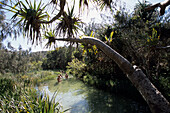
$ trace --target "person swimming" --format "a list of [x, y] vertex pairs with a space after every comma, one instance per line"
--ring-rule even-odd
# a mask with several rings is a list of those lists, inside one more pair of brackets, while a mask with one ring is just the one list
[[68, 78], [68, 76], [66, 72], [65, 77], [67, 80]]
[[57, 80], [59, 82], [61, 82], [62, 75], [60, 75], [62, 74], [58, 75]]

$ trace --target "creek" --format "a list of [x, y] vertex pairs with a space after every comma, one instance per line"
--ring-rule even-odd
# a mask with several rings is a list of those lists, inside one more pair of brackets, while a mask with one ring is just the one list
[[117, 94], [111, 94], [108, 92], [103, 91], [90, 86], [85, 84], [81, 81], [77, 79], [73, 78], [69, 78], [70, 79], [63, 79], [59, 84], [55, 78], [55, 80], [51, 80], [45, 83], [38, 87], [38, 90], [42, 93], [46, 92], [49, 96], [51, 98], [56, 90], [57, 92], [57, 94], [55, 100], [60, 103], [63, 107], [63, 109], [66, 109], [71, 108], [70, 110], [65, 113], [150, 113], [147, 106], [137, 102], [130, 99], [128, 99]]

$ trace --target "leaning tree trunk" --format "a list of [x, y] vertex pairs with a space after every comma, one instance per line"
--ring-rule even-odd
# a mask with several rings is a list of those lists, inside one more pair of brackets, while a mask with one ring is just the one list
[[85, 37], [81, 39], [66, 38], [64, 39], [57, 39], [55, 40], [68, 41], [73, 42], [90, 44], [95, 45], [99, 48], [109, 57], [117, 63], [118, 65], [126, 75], [128, 78], [137, 89], [140, 93], [149, 106], [152, 113], [170, 113], [170, 105], [168, 101], [166, 99], [151, 82], [147, 77], [142, 71], [141, 69], [140, 69], [136, 66], [132, 66], [132, 64], [126, 59], [114, 50], [109, 46], [107, 45], [103, 42], [98, 39], [91, 37]]

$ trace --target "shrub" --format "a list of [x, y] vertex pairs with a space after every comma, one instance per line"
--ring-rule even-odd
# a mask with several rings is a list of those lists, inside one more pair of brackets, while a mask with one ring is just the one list
[[1, 87], [0, 94], [1, 96], [6, 93], [9, 92], [7, 93], [11, 95], [14, 90], [15, 83], [13, 83], [15, 82], [10, 79], [6, 78], [1, 78], [0, 81], [0, 89]]
[[75, 58], [70, 62], [68, 62], [68, 66], [66, 66], [67, 70], [67, 74], [68, 73], [75, 75], [75, 76], [80, 78], [80, 76], [81, 78], [84, 72], [85, 74], [86, 67], [87, 65], [81, 61], [80, 61], [76, 58]]

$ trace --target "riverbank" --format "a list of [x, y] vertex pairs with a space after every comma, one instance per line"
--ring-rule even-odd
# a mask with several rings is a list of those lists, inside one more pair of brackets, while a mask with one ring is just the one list
[[56, 84], [56, 79], [54, 80], [47, 81], [42, 84], [39, 87], [39, 91], [48, 93], [50, 98], [57, 89], [58, 92], [56, 98], [57, 101], [62, 105], [64, 109], [68, 109], [71, 108], [69, 112], [74, 113], [89, 113], [87, 112], [98, 113], [100, 112], [105, 113], [109, 113], [113, 112], [118, 113], [150, 113], [149, 109], [147, 106], [137, 102], [131, 99], [129, 99], [120, 95], [115, 94], [111, 94], [102, 90], [97, 89], [93, 87], [83, 83], [83, 82], [75, 78], [69, 78], [68, 80], [64, 80], [58, 84]]
[[[41, 72], [34, 72], [28, 73], [24, 75], [8, 73], [2, 75], [1, 73], [0, 78], [0, 89], [1, 87], [0, 94], [0, 112], [3, 113], [8, 113], [6, 112], [13, 113], [42, 113], [40, 112], [47, 113], [60, 113], [64, 111], [59, 103], [55, 101], [55, 98], [51, 98], [50, 100], [48, 94], [44, 94], [38, 93], [36, 89], [34, 88], [36, 83], [39, 83], [43, 81], [52, 79], [52, 77], [54, 77], [55, 73], [53, 76], [52, 73], [49, 77], [48, 75], [50, 72], [43, 71]], [[47, 77], [45, 80], [43, 76], [45, 76]]]
[[[97, 113], [101, 111], [106, 113], [114, 111], [118, 113], [125, 113], [129, 111], [136, 113], [140, 112], [143, 113], [150, 113], [148, 106], [128, 98], [117, 93], [109, 92], [100, 88], [100, 89], [85, 83], [82, 80], [72, 77], [72, 75], [67, 75], [70, 77], [67, 79], [62, 79], [62, 81], [58, 83], [57, 78], [60, 75], [64, 76], [66, 72], [60, 71], [52, 71], [36, 71], [27, 73], [23, 75], [15, 75], [10, 73], [4, 74], [6, 75], [1, 75], [1, 87], [5, 87], [4, 88], [1, 93], [1, 100], [0, 107], [1, 111], [6, 112], [16, 112], [20, 111], [25, 112], [30, 112], [34, 111], [37, 112], [45, 110], [47, 106], [49, 109], [48, 110], [55, 110], [50, 108], [55, 106], [59, 111], [56, 112], [64, 111], [66, 109], [70, 109], [70, 113], [83, 113], [90, 112]], [[38, 86], [39, 91], [35, 90], [35, 85], [39, 85]], [[52, 95], [57, 91], [56, 98]], [[44, 89], [46, 93], [42, 93]], [[11, 107], [10, 103], [14, 103]], [[11, 95], [8, 97], [7, 99], [7, 95]], [[49, 101], [52, 99], [53, 97], [53, 101]]]

